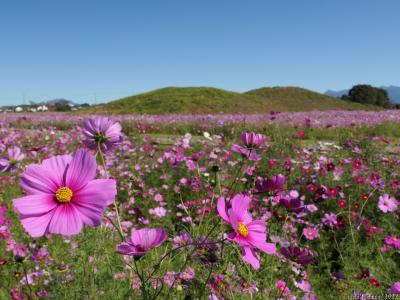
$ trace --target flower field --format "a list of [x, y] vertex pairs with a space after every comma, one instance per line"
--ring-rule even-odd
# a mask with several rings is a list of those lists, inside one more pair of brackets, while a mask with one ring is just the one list
[[61, 114], [10, 114], [0, 116], [0, 299], [303, 299], [400, 299], [400, 146], [400, 114], [397, 110], [376, 112], [338, 112], [272, 113], [268, 115], [178, 116], [124, 116], [102, 117]]

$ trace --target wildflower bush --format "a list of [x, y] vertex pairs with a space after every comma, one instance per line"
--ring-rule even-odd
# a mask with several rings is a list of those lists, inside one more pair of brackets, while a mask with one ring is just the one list
[[400, 294], [400, 218], [398, 209], [400, 193], [399, 150], [395, 138], [371, 134], [380, 130], [363, 127], [334, 129], [333, 140], [310, 139], [314, 129], [310, 126], [282, 131], [278, 134], [258, 127], [257, 134], [242, 124], [242, 133], [237, 134], [222, 126], [195, 136], [200, 127], [191, 133], [171, 136], [167, 141], [160, 141], [157, 135], [146, 134], [146, 125], [124, 124], [124, 131], [119, 121], [105, 117], [92, 117], [59, 127], [37, 122], [35, 126], [14, 126], [15, 120], [3, 120], [0, 132], [0, 299], [35, 299], [39, 298], [74, 299], [339, 299], [348, 297], [394, 299]]

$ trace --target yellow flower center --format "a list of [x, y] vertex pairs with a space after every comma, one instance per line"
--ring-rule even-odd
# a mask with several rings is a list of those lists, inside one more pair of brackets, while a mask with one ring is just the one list
[[71, 189], [67, 187], [60, 187], [56, 192], [56, 197], [57, 201], [61, 203], [65, 203], [70, 202], [73, 195], [73, 193]]
[[307, 235], [311, 237], [312, 235], [313, 237], [313, 232], [309, 231], [308, 233], [307, 231]]
[[248, 233], [248, 229], [246, 225], [242, 223], [239, 223], [238, 226], [237, 232], [243, 237], [247, 237], [249, 232]]

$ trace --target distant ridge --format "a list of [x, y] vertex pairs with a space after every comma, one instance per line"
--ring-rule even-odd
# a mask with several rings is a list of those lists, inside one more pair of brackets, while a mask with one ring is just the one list
[[236, 92], [210, 87], [167, 87], [120, 99], [103, 104], [91, 107], [81, 111], [83, 113], [135, 114], [205, 114], [236, 113], [268, 113], [271, 111], [299, 111], [322, 110], [367, 110], [378, 109], [375, 107], [349, 102], [302, 88], [294, 87], [264, 87], [243, 93]]

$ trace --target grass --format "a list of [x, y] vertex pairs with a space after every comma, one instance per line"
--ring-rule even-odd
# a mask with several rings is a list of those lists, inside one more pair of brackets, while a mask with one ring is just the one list
[[262, 88], [244, 93], [240, 93], [209, 87], [168, 87], [124, 98], [88, 108], [79, 112], [82, 113], [136, 114], [181, 114], [236, 113], [267, 113], [271, 111], [299, 111], [322, 110], [370, 110], [377, 109], [377, 107], [348, 102], [342, 100], [305, 89], [293, 87], [284, 87]]

